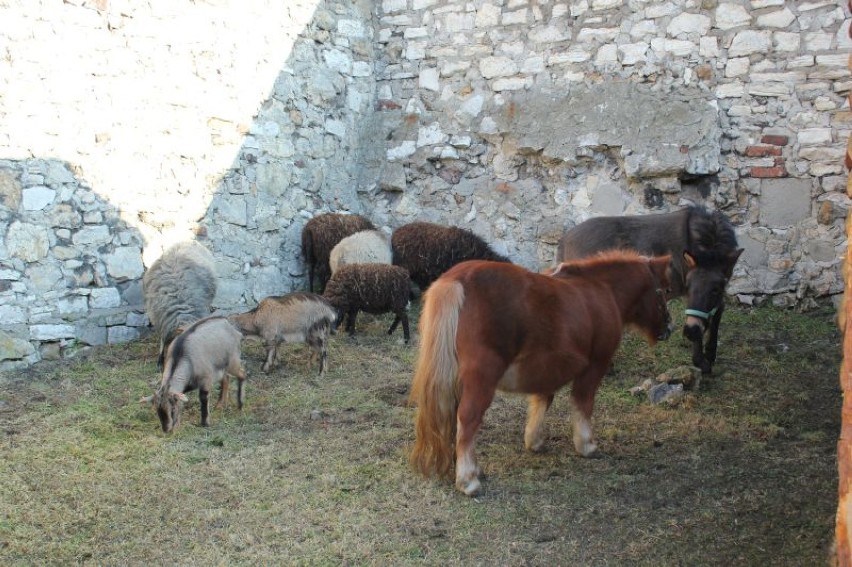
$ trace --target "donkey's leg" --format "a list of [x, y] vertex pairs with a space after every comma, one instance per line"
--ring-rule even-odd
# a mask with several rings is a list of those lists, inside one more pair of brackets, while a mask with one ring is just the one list
[[473, 378], [463, 379], [462, 395], [457, 413], [456, 458], [456, 487], [470, 497], [481, 493], [481, 484], [480, 480], [481, 470], [476, 461], [474, 450], [475, 438], [482, 421], [485, 412], [492, 402], [496, 389], [487, 378], [475, 374]]
[[[707, 362], [707, 369], [706, 373], [712, 373], [712, 366], [716, 359], [718, 342], [718, 331], [723, 311], [724, 311], [724, 304], [722, 303], [718, 308], [709, 323], [708, 334], [705, 351], [705, 358]], [[704, 372], [703, 367], [701, 372]]]
[[573, 381], [571, 396], [574, 410], [571, 417], [573, 424], [573, 440], [576, 452], [584, 457], [590, 456], [597, 450], [597, 446], [593, 439], [591, 420], [595, 396], [604, 374], [609, 364], [609, 360], [604, 366], [593, 365]]
[[529, 451], [538, 452], [542, 450], [544, 443], [544, 432], [543, 425], [546, 412], [549, 408], [554, 398], [553, 394], [534, 394], [529, 396], [528, 417], [525, 432], [525, 446]]

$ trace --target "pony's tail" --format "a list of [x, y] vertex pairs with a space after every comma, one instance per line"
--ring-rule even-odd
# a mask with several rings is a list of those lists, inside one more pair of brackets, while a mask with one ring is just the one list
[[460, 395], [456, 341], [459, 316], [464, 300], [464, 288], [458, 281], [439, 279], [430, 286], [425, 295], [419, 326], [421, 344], [409, 402], [418, 406], [415, 428], [416, 439], [410, 458], [412, 466], [424, 476], [448, 477], [454, 461], [454, 446], [456, 433], [457, 411]]

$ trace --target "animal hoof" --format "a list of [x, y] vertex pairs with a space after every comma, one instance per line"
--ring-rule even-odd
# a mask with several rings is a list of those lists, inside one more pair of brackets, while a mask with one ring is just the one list
[[584, 457], [589, 457], [593, 455], [597, 450], [597, 445], [590, 442], [581, 447], [579, 451], [580, 455]]
[[457, 482], [457, 488], [461, 491], [466, 495], [471, 497], [478, 496], [481, 492], [481, 481], [477, 478], [475, 478], [466, 482]]

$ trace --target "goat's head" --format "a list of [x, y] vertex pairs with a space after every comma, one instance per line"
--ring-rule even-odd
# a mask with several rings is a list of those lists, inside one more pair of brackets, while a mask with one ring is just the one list
[[155, 407], [164, 433], [171, 433], [179, 424], [183, 405], [189, 400], [183, 392], [173, 392], [161, 386], [154, 394], [140, 399], [140, 403], [150, 403]]

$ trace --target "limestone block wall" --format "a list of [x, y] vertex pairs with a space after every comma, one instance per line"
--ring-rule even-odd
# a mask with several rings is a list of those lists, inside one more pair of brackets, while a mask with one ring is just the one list
[[724, 210], [735, 222], [744, 251], [730, 289], [741, 300], [792, 304], [841, 293], [840, 260], [847, 244], [843, 224], [849, 204], [841, 161], [849, 131], [848, 8], [835, 1], [733, 0], [310, 0], [231, 2], [98, 0], [10, 0], [0, 6], [0, 322], [0, 371], [69, 352], [78, 346], [128, 340], [146, 331], [140, 288], [141, 274], [172, 241], [196, 237], [214, 252], [220, 284], [215, 306], [229, 311], [305, 285], [298, 238], [305, 221], [319, 211], [363, 212], [388, 230], [417, 218], [471, 227], [518, 263], [537, 269], [551, 263], [560, 232], [591, 215], [647, 213], [696, 202]]
[[358, 154], [366, 141], [359, 130], [374, 101], [372, 1], [330, 2], [315, 0], [220, 2], [101, 0], [13, 0], [0, 6], [0, 370], [22, 366], [46, 357], [62, 356], [80, 346], [130, 340], [146, 330], [140, 283], [143, 272], [171, 242], [196, 237], [214, 252], [220, 281], [215, 307], [231, 310], [301, 286], [303, 269], [298, 246], [302, 224], [319, 210], [360, 211]]
[[648, 213], [693, 202], [724, 210], [737, 225], [738, 238], [745, 250], [729, 289], [745, 303], [768, 297], [782, 305], [842, 292], [840, 261], [847, 242], [842, 223], [849, 206], [841, 160], [849, 128], [848, 8], [835, 1], [734, 0], [382, 0], [378, 17], [377, 90], [382, 117], [375, 120], [378, 134], [389, 141], [384, 153], [373, 158], [372, 214], [392, 225], [423, 217], [473, 228], [518, 262], [536, 268], [551, 261], [560, 232], [591, 215]]

